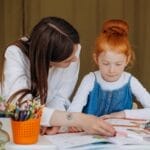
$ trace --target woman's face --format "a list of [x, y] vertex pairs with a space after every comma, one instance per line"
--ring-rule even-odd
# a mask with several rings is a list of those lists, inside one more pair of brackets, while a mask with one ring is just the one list
[[66, 59], [60, 62], [50, 62], [50, 66], [52, 66], [60, 68], [65, 68], [69, 67], [69, 66], [72, 62], [76, 62], [78, 59], [76, 55], [77, 50], [81, 47], [80, 46], [79, 44], [75, 44], [74, 47], [74, 49], [72, 55]]

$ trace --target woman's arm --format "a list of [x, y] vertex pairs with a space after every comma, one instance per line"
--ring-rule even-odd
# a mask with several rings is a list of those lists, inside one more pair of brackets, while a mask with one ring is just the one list
[[[47, 132], [48, 131], [49, 133], [47, 134], [56, 134], [58, 131], [60, 126], [70, 127], [74, 127], [83, 129], [86, 132], [92, 134], [97, 134], [109, 136], [114, 136], [115, 134], [115, 129], [110, 125], [104, 121], [104, 120], [92, 115], [87, 115], [82, 113], [76, 112], [68, 112], [56, 110], [45, 107], [43, 110], [42, 116], [41, 119], [41, 126], [43, 127], [41, 133], [43, 134]], [[47, 130], [47, 127], [55, 127], [54, 130], [51, 131], [51, 129], [49, 130]]]
[[8, 47], [5, 53], [4, 71], [4, 82], [3, 86], [2, 95], [6, 98], [4, 99], [8, 99], [12, 94], [21, 89], [30, 89], [31, 82], [30, 81], [30, 74], [29, 69], [30, 71], [30, 65], [29, 61], [27, 57], [19, 48], [20, 47], [14, 46], [16, 45], [12, 45]]
[[82, 113], [74, 112], [54, 111], [54, 112], [50, 120], [50, 124], [53, 126], [64, 126], [68, 127], [72, 126], [81, 128], [86, 132], [92, 134], [98, 134], [108, 136], [114, 136], [115, 134], [115, 129], [110, 125], [103, 120], [97, 117], [91, 115], [87, 115]]

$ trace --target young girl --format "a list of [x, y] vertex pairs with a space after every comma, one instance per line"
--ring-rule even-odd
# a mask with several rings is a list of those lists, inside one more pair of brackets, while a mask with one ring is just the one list
[[[41, 19], [41, 21], [34, 26], [31, 33], [28, 37], [19, 39], [14, 43], [7, 48], [5, 52], [3, 63], [3, 73], [0, 78], [2, 89], [1, 94], [6, 100], [13, 94], [17, 91], [23, 89], [30, 89], [33, 97], [40, 96], [41, 102], [43, 104], [45, 104], [41, 120], [41, 125], [45, 127], [42, 128], [42, 134], [55, 134], [60, 128], [56, 126], [71, 126], [82, 127], [86, 132], [91, 133], [106, 135], [114, 135], [115, 131], [113, 127], [103, 121], [103, 120], [93, 116], [82, 114], [84, 113], [69, 113], [64, 111], [68, 105], [70, 96], [73, 90], [75, 85], [78, 78], [79, 66], [79, 55], [81, 47], [78, 33], [74, 27], [69, 23], [62, 18], [54, 17], [48, 17]], [[55, 127], [53, 128], [46, 128], [48, 127]], [[96, 122], [96, 124], [92, 122]]]
[[[102, 116], [108, 114], [112, 114], [108, 117], [119, 117], [138, 118], [142, 118], [150, 119], [150, 95], [137, 79], [134, 76], [124, 70], [126, 67], [133, 62], [134, 55], [128, 38], [128, 33], [129, 29], [128, 25], [125, 21], [121, 20], [109, 20], [105, 22], [103, 26], [102, 31], [96, 41], [94, 54], [93, 55], [95, 63], [98, 65], [99, 69], [98, 71], [92, 72], [85, 76], [75, 96], [71, 105], [68, 110], [74, 112], [83, 112], [87, 114], [91, 114], [97, 116]], [[137, 110], [131, 110], [133, 105], [133, 101], [134, 97], [142, 104], [145, 109]], [[117, 111], [119, 113], [113, 113]]]

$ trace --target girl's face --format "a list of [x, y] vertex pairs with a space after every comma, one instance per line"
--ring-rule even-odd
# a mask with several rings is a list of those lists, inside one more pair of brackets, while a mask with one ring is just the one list
[[113, 82], [119, 79], [125, 68], [127, 64], [127, 57], [126, 55], [122, 53], [118, 53], [110, 50], [106, 51], [103, 51], [99, 56], [97, 60], [97, 63], [99, 67], [101, 74], [104, 80], [108, 81], [109, 82]]
[[66, 59], [60, 62], [50, 62], [50, 66], [52, 66], [60, 68], [66, 68], [73, 62], [75, 62], [79, 59], [76, 57], [76, 53], [77, 51], [80, 47], [79, 43], [78, 45], [77, 43], [75, 46], [74, 44], [74, 49], [72, 55]]

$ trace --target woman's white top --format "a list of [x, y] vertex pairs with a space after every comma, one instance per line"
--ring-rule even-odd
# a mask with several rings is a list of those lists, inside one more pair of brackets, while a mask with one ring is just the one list
[[[136, 100], [140, 102], [144, 108], [145, 109], [139, 109], [125, 110], [125, 114], [127, 118], [135, 118], [150, 119], [150, 94], [134, 76], [132, 76], [130, 81], [130, 85], [132, 93], [135, 96]], [[70, 106], [68, 110], [68, 111], [77, 112], [81, 112], [83, 108], [87, 103], [87, 99], [90, 92], [93, 88], [94, 87], [95, 77], [93, 73], [88, 73], [83, 79], [74, 98], [73, 97], [73, 101]], [[100, 71], [96, 71], [95, 73], [97, 80], [97, 82], [101, 85], [102, 89], [111, 91], [117, 89], [118, 89], [123, 86], [128, 82], [131, 75], [130, 73], [124, 72], [123, 72], [121, 76], [117, 81], [113, 82], [108, 82], [103, 79], [100, 73]]]
[[[49, 121], [53, 112], [55, 109], [64, 110], [68, 107], [70, 103], [69, 99], [73, 91], [78, 78], [79, 69], [80, 65], [80, 60], [76, 61], [78, 62], [72, 62], [69, 67], [65, 68], [57, 68], [53, 67], [49, 69], [48, 82], [48, 93], [46, 105], [42, 117], [42, 125], [48, 126], [49, 125]], [[1, 95], [6, 99], [8, 99], [10, 95], [17, 91], [17, 90], [25, 88], [31, 88], [30, 71], [30, 63], [28, 58], [20, 49], [20, 48], [14, 45], [10, 45], [7, 49], [5, 53], [5, 57], [4, 78], [5, 76], [3, 88], [1, 90]], [[81, 47], [82, 46], [78, 45], [78, 49], [76, 55], [79, 58], [80, 51]]]

